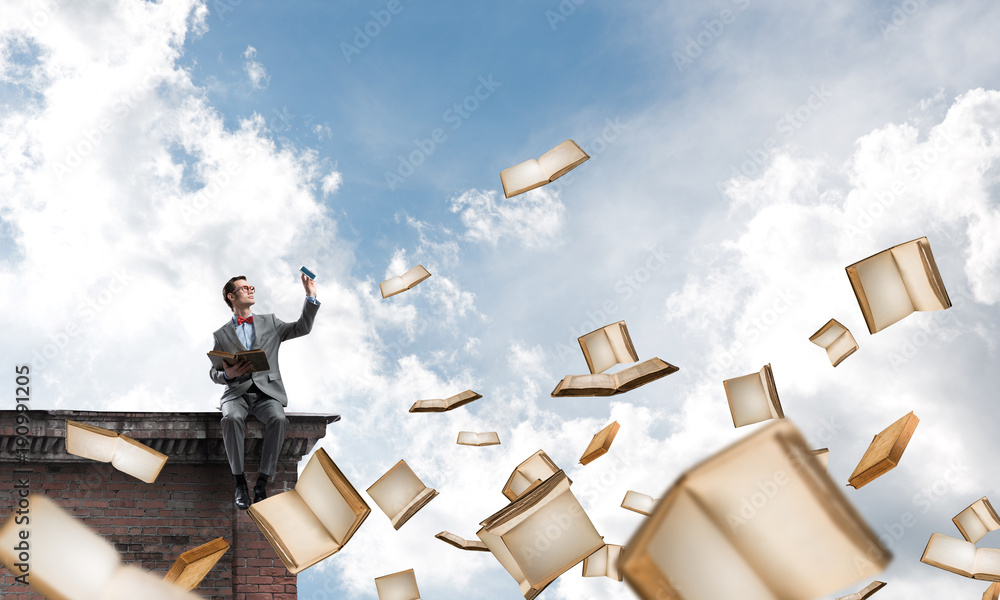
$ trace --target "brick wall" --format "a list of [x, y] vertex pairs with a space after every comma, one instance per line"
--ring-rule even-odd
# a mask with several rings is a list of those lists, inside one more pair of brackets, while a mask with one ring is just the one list
[[[74, 514], [116, 547], [123, 561], [163, 575], [180, 553], [221, 536], [232, 546], [194, 592], [206, 598], [234, 600], [293, 600], [297, 597], [295, 576], [290, 575], [267, 541], [245, 512], [234, 508], [234, 484], [222, 442], [219, 421], [222, 413], [131, 413], [64, 411], [26, 411], [29, 433], [18, 438], [15, 420], [17, 411], [0, 411], [0, 520], [7, 521], [19, 499], [17, 484], [27, 482], [30, 493], [43, 493]], [[122, 432], [170, 457], [154, 484], [148, 484], [118, 471], [110, 465], [66, 454], [64, 440], [66, 418]], [[275, 476], [268, 483], [269, 495], [293, 488], [297, 478], [297, 464], [324, 434], [333, 415], [290, 414], [286, 437]], [[247, 419], [246, 462], [249, 487], [256, 481], [263, 429], [256, 420]], [[0, 566], [0, 599], [9, 600], [44, 599], [17, 581], [7, 569]], [[16, 453], [19, 444], [27, 444], [27, 461], [19, 463]]]

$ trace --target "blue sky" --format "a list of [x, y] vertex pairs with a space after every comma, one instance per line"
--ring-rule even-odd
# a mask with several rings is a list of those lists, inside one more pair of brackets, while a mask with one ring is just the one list
[[[878, 598], [980, 596], [986, 585], [925, 566], [918, 559], [931, 532], [952, 532], [951, 517], [983, 495], [1000, 498], [993, 462], [1000, 261], [998, 187], [1000, 104], [1000, 6], [980, 0], [821, 4], [769, 1], [424, 3], [407, 1], [270, 3], [122, 1], [86, 3], [4, 2], [0, 17], [0, 283], [10, 293], [0, 317], [6, 364], [35, 361], [38, 408], [212, 411], [220, 390], [203, 375], [210, 334], [229, 316], [217, 290], [231, 274], [246, 273], [258, 288], [258, 310], [293, 320], [302, 300], [296, 272], [303, 263], [318, 274], [322, 308], [311, 336], [285, 345], [282, 363], [292, 411], [343, 414], [320, 443], [361, 491], [402, 458], [440, 495], [397, 532], [376, 509], [344, 551], [299, 575], [300, 598], [375, 598], [374, 577], [413, 567], [425, 598], [518, 598], [516, 584], [490, 555], [461, 553], [431, 538], [443, 528], [471, 539], [481, 520], [505, 505], [499, 489], [514, 466], [541, 447], [567, 472], [590, 517], [609, 543], [625, 544], [642, 518], [618, 507], [627, 489], [658, 495], [685, 469], [759, 426], [733, 429], [721, 381], [772, 365], [786, 415], [816, 444], [830, 447], [830, 475], [844, 483], [873, 435], [912, 409], [922, 421], [897, 469], [849, 497], [875, 531], [886, 534], [909, 512], [916, 522], [890, 544], [895, 555]], [[863, 257], [923, 235], [929, 238], [954, 308], [914, 315], [871, 337], [842, 269]], [[682, 369], [668, 378], [612, 399], [552, 399], [548, 394], [564, 375], [585, 372], [575, 337], [624, 318], [641, 359], [658, 356]], [[500, 190], [499, 171], [545, 152], [570, 137], [593, 157], [561, 180], [508, 200]], [[851, 329], [862, 349], [835, 369], [807, 338], [832, 316]], [[575, 567], [544, 592], [547, 598], [630, 598], [624, 584], [580, 578]], [[484, 399], [445, 415], [409, 415], [413, 400], [452, 395], [470, 387]], [[420, 262], [434, 275], [409, 292], [382, 301], [377, 284]], [[614, 419], [623, 426], [609, 455], [582, 468], [576, 461], [592, 435]], [[476, 449], [455, 446], [457, 430], [498, 431], [502, 446]], [[123, 272], [129, 284], [91, 317], [76, 317]], [[55, 270], [71, 294], [55, 293], [36, 274]], [[178, 376], [164, 385], [141, 375], [165, 364]], [[80, 328], [71, 345], [52, 346], [71, 318]], [[139, 327], [151, 311], [184, 318]]]

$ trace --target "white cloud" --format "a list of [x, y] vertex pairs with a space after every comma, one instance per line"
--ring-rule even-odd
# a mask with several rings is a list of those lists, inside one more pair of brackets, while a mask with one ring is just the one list
[[503, 237], [510, 238], [526, 248], [536, 248], [550, 246], [558, 243], [564, 220], [565, 207], [559, 198], [559, 192], [551, 192], [544, 188], [539, 188], [511, 198], [499, 199], [499, 194], [494, 190], [468, 190], [451, 201], [451, 212], [460, 213], [461, 222], [467, 229], [464, 236], [470, 240], [487, 242], [495, 247]]
[[244, 69], [248, 76], [252, 86], [256, 89], [264, 89], [269, 85], [270, 78], [263, 64], [255, 60], [257, 53], [255, 48], [249, 45], [243, 54], [245, 60], [244, 65]]
[[324, 196], [328, 196], [334, 194], [341, 186], [343, 179], [342, 174], [336, 171], [332, 171], [322, 179], [321, 188]]

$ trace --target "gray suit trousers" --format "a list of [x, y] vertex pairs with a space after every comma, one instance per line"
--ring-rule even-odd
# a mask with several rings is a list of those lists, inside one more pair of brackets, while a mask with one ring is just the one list
[[273, 478], [281, 448], [285, 439], [287, 420], [281, 403], [260, 391], [253, 385], [247, 392], [222, 404], [222, 415], [221, 424], [223, 439], [233, 475], [244, 474], [245, 419], [249, 413], [257, 418], [264, 426], [264, 435], [261, 459], [258, 472]]

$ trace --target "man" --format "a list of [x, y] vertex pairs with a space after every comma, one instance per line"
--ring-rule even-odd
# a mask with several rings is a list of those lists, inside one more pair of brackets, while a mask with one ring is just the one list
[[255, 485], [253, 502], [267, 498], [266, 485], [269, 478], [274, 476], [278, 457], [285, 437], [286, 419], [284, 412], [287, 400], [278, 365], [278, 352], [280, 343], [309, 333], [320, 304], [316, 298], [316, 283], [303, 274], [301, 278], [307, 296], [301, 315], [295, 323], [285, 323], [272, 314], [253, 315], [250, 309], [254, 304], [254, 287], [247, 284], [246, 276], [237, 276], [230, 279], [223, 288], [224, 299], [233, 312], [233, 319], [214, 333], [214, 350], [234, 353], [259, 348], [264, 350], [270, 370], [251, 372], [251, 362], [243, 360], [220, 371], [213, 366], [209, 371], [212, 381], [227, 386], [221, 399], [223, 441], [236, 483], [235, 503], [238, 509], [246, 510], [251, 504], [247, 483], [243, 471], [245, 418], [249, 413], [261, 421], [265, 428], [258, 480]]

